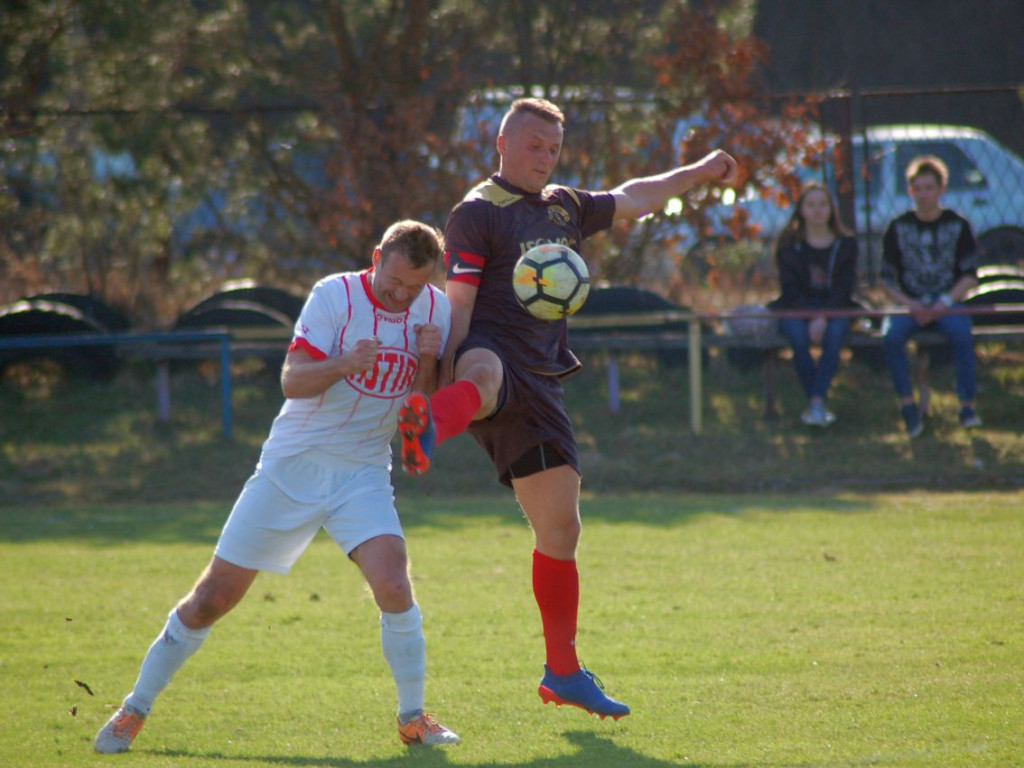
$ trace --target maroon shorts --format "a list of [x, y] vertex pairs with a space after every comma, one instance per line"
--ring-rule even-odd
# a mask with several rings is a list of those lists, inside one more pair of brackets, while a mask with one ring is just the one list
[[559, 377], [540, 375], [506, 362], [507, 356], [487, 339], [470, 337], [460, 346], [459, 355], [470, 349], [483, 347], [492, 351], [503, 361], [504, 375], [496, 409], [489, 417], [472, 423], [468, 431], [487, 452], [498, 473], [500, 483], [511, 487], [513, 477], [521, 477], [567, 463], [579, 474], [580, 470], [577, 446], [570, 418], [565, 406], [563, 385]]

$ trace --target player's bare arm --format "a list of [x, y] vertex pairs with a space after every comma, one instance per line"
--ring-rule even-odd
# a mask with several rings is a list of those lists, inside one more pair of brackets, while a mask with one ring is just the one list
[[448, 281], [446, 288], [446, 295], [450, 303], [452, 312], [449, 339], [441, 363], [439, 375], [439, 386], [444, 386], [451, 383], [454, 378], [454, 357], [457, 350], [467, 336], [478, 290], [476, 286], [456, 281]]
[[321, 360], [314, 359], [308, 352], [300, 348], [294, 349], [287, 354], [282, 369], [281, 380], [282, 392], [286, 398], [293, 399], [317, 397], [338, 381], [347, 377], [372, 370], [375, 364], [379, 345], [375, 338], [359, 339], [350, 351], [340, 356]]
[[441, 351], [442, 336], [440, 328], [433, 324], [415, 325], [414, 331], [416, 335], [419, 360], [417, 374], [413, 384], [413, 390], [431, 394], [436, 390], [438, 383], [438, 361]]
[[632, 179], [611, 190], [616, 202], [615, 218], [620, 219], [636, 219], [663, 208], [671, 198], [676, 197], [703, 183], [734, 184], [740, 175], [736, 160], [724, 151], [715, 150], [696, 162], [657, 175]]

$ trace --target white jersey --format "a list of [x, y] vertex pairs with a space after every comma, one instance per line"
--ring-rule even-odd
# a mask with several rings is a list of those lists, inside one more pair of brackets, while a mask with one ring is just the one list
[[428, 284], [406, 312], [389, 312], [374, 297], [371, 290], [372, 271], [333, 274], [319, 281], [313, 288], [296, 323], [290, 349], [303, 348], [317, 359], [339, 356], [351, 350], [358, 340], [376, 337], [381, 341], [374, 370], [339, 380], [318, 397], [286, 399], [263, 446], [263, 457], [291, 456], [313, 447], [353, 463], [391, 466], [391, 440], [395, 432], [399, 407], [410, 392], [420, 366], [414, 327], [431, 322], [442, 330], [442, 350], [447, 342], [451, 324], [451, 307], [443, 292]]

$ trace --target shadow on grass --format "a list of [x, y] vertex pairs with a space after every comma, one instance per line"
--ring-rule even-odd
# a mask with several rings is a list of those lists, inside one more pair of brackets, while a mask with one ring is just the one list
[[[578, 750], [570, 755], [524, 761], [465, 763], [460, 761], [457, 765], [484, 768], [499, 768], [504, 765], [513, 768], [592, 768], [596, 766], [608, 766], [638, 768], [730, 768], [724, 765], [704, 763], [679, 763], [648, 757], [631, 749], [618, 746], [610, 739], [587, 732], [567, 732], [564, 737]], [[236, 756], [223, 753], [195, 752], [184, 750], [171, 750], [152, 752], [155, 756], [209, 760], [247, 761], [294, 766], [307, 766], [315, 768], [395, 768], [415, 765], [424, 768], [442, 768], [452, 765], [445, 750], [411, 747], [406, 755], [376, 760], [361, 760], [329, 757], [319, 758], [295, 756]]]
[[111, 505], [72, 506], [65, 502], [55, 505], [36, 505], [20, 507], [0, 507], [0, 541], [13, 542], [44, 541], [72, 541], [99, 546], [117, 546], [129, 542], [147, 541], [157, 543], [208, 542], [212, 548], [230, 511], [230, 505], [220, 503]]
[[[127, 542], [178, 543], [206, 543], [213, 547], [233, 505], [220, 502], [97, 505], [79, 506], [63, 502], [49, 505], [0, 506], [0, 542], [70, 541], [96, 547], [120, 546]], [[584, 525], [625, 523], [664, 527], [684, 525], [697, 518], [712, 515], [738, 516], [750, 511], [786, 514], [807, 511], [855, 514], [872, 511], [874, 504], [869, 496], [802, 495], [796, 496], [647, 493], [631, 495], [586, 495], [581, 503]], [[510, 490], [499, 496], [462, 497], [448, 498], [406, 495], [397, 501], [405, 530], [412, 538], [418, 528], [453, 531], [480, 524], [482, 520], [492, 520], [496, 526], [527, 524]]]
[[[13, 506], [0, 506], [0, 542], [70, 541], [94, 547], [120, 546], [127, 542], [174, 543], [206, 543], [212, 549], [231, 510], [232, 502], [209, 501], [169, 503], [128, 503], [79, 506], [66, 503]], [[629, 524], [663, 528], [683, 526], [706, 516], [742, 517], [748, 514], [789, 515], [807, 512], [854, 515], [874, 512], [877, 505], [872, 494], [823, 491], [816, 493], [716, 494], [653, 492], [630, 494], [583, 493], [581, 512], [585, 527], [597, 524]], [[398, 507], [407, 534], [413, 538], [417, 529], [455, 531], [493, 521], [494, 527], [527, 524], [510, 490], [499, 495], [451, 497], [399, 494]]]

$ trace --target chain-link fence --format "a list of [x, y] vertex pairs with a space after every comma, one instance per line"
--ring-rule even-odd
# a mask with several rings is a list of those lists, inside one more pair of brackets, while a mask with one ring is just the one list
[[[670, 293], [680, 303], [703, 309], [729, 309], [741, 304], [761, 304], [777, 291], [773, 254], [774, 239], [787, 223], [801, 182], [822, 181], [834, 194], [843, 224], [859, 239], [859, 277], [862, 290], [871, 293], [877, 286], [882, 257], [881, 241], [889, 220], [913, 207], [904, 173], [912, 158], [931, 154], [943, 159], [950, 173], [942, 204], [963, 214], [971, 223], [979, 244], [981, 264], [1002, 265], [1007, 275], [1024, 266], [1024, 113], [1021, 94], [1017, 89], [993, 88], [818, 94], [803, 97], [817, 131], [804, 147], [792, 147], [756, 189], [752, 185], [709, 211], [710, 230], [699, 234], [685, 223], [674, 224], [671, 254], [684, 279]], [[778, 106], [799, 97], [774, 97], [765, 110], [776, 116], [784, 111]], [[743, 222], [741, 237], [732, 224]]]
[[[169, 145], [137, 143], [152, 154], [133, 153], [132, 121], [146, 125], [146, 115], [52, 114], [27, 140], [4, 135], [0, 163], [0, 267], [1, 303], [53, 291], [90, 293], [137, 311], [141, 305], [124, 300], [159, 283], [153, 303], [176, 301], [173, 310], [154, 307], [149, 325], [165, 326], [228, 278], [249, 278], [302, 292], [315, 276], [338, 266], [337, 255], [374, 203], [369, 196], [379, 179], [343, 176], [347, 168], [332, 149], [342, 138], [302, 143], [299, 130], [309, 106], [278, 113], [167, 114], [176, 127]], [[987, 262], [1024, 264], [1024, 111], [1018, 91], [1006, 88], [784, 95], [765, 102], [763, 126], [751, 126], [749, 104], [735, 112], [742, 117], [719, 127], [712, 146], [738, 147], [754, 133], [785, 132], [786, 105], [801, 104], [800, 123], [811, 126], [806, 143], [788, 141], [785, 156], [751, 169], [752, 185], [709, 202], [695, 219], [684, 203], [675, 217], [633, 227], [629, 242], [608, 245], [622, 253], [639, 242], [638, 257], [620, 274], [601, 272], [609, 262], [594, 262], [599, 276], [651, 289], [693, 309], [726, 309], [771, 298], [776, 289], [771, 242], [787, 220], [800, 181], [821, 180], [835, 193], [844, 222], [860, 236], [861, 281], [868, 289], [876, 284], [881, 260], [880, 238], [889, 219], [911, 207], [903, 172], [913, 156], [934, 153], [947, 163], [951, 176], [943, 203], [970, 219]], [[562, 173], [585, 184], [617, 183], [638, 171], [621, 158], [653, 151], [637, 143], [613, 153], [603, 143], [581, 149], [591, 134], [631, 135], [659, 105], [648, 99], [635, 101], [616, 92], [614, 99], [592, 100], [582, 113], [592, 120], [567, 135]], [[434, 146], [410, 147], [408, 154], [423, 170], [416, 177], [425, 187], [443, 176], [446, 184], [431, 195], [432, 209], [405, 211], [443, 225], [444, 214], [468, 185], [468, 177], [493, 169], [493, 129], [480, 120], [477, 163], [470, 170], [463, 150], [458, 168], [443, 162], [443, 144], [473, 142], [459, 134]], [[705, 127], [705, 114], [663, 121], [667, 148], [677, 147], [688, 131]], [[672, 152], [651, 160], [670, 164]], [[594, 180], [595, 168], [611, 178]], [[183, 172], [187, 158], [196, 173]], [[350, 256], [356, 264], [365, 247]]]
[[845, 95], [822, 102], [823, 127], [850, 151], [841, 154], [846, 166], [831, 169], [834, 178], [826, 178], [836, 191], [843, 216], [861, 239], [867, 281], [876, 280], [881, 255], [879, 241], [889, 220], [912, 207], [904, 172], [915, 156], [934, 155], [945, 161], [950, 176], [942, 203], [968, 218], [978, 239], [984, 263], [1014, 263], [1024, 260], [1024, 139], [1024, 113], [1018, 91], [1009, 89], [945, 89], [936, 91], [881, 91]]

